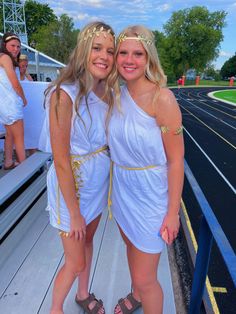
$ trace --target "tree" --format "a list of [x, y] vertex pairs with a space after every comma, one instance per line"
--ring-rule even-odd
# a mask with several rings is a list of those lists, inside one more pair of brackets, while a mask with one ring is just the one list
[[35, 48], [62, 62], [67, 63], [69, 55], [75, 46], [77, 37], [78, 31], [73, 29], [74, 25], [72, 19], [67, 14], [62, 14], [57, 20], [52, 22], [48, 26], [43, 26], [37, 30], [39, 31], [32, 35], [32, 39], [35, 43]]
[[222, 77], [222, 78], [226, 78], [234, 76], [235, 78], [236, 74], [236, 52], [235, 55], [227, 60], [222, 67], [220, 71], [220, 73]]
[[173, 13], [169, 21], [164, 26], [164, 30], [167, 38], [166, 45], [166, 53], [168, 53], [168, 58], [173, 65], [176, 77], [186, 73], [188, 69], [193, 68], [201, 72], [206, 66], [206, 65], [212, 61], [218, 56], [220, 43], [223, 38], [222, 30], [225, 25], [226, 11], [217, 11], [210, 13], [207, 8], [198, 6], [188, 9], [180, 10]]
[[4, 32], [3, 17], [3, 5], [1, 1], [0, 6], [0, 32], [4, 33], [2, 32]]
[[157, 31], [153, 31], [153, 33], [155, 37], [155, 43], [160, 61], [165, 74], [167, 77], [168, 82], [176, 81], [175, 80], [175, 74], [173, 69], [173, 65], [170, 61], [168, 57], [167, 50], [167, 39], [165, 35], [161, 32]]
[[42, 26], [47, 26], [51, 23], [57, 20], [57, 17], [49, 6], [48, 4], [42, 4], [37, 2], [37, 1], [32, 0], [28, 0], [26, 1], [25, 2], [25, 16], [27, 31], [28, 36], [28, 40], [31, 45], [32, 41], [32, 35], [36, 33]]

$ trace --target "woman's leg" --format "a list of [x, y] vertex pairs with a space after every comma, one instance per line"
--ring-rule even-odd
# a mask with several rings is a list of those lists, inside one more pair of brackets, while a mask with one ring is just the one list
[[[132, 244], [123, 232], [121, 228], [118, 225], [120, 233], [126, 245], [126, 249], [128, 264], [130, 272], [131, 278], [132, 281], [133, 282], [132, 277], [132, 273], [131, 262], [132, 258], [131, 253]], [[132, 283], [132, 289], [132, 293], [134, 297], [137, 301], [140, 301], [140, 296], [134, 284]], [[132, 305], [128, 304], [129, 305], [128, 308]]]
[[11, 127], [11, 131], [13, 138], [13, 142], [15, 146], [17, 157], [17, 158], [20, 163], [24, 160], [25, 160], [25, 156], [24, 139], [24, 127], [23, 120], [19, 120], [12, 124]]
[[[127, 245], [127, 255], [131, 277], [133, 290], [133, 296], [137, 301], [141, 300], [144, 313], [153, 314], [161, 314], [163, 306], [163, 293], [160, 285], [157, 279], [157, 272], [160, 256], [160, 254], [151, 254], [145, 253], [139, 250], [135, 247], [133, 245], [124, 234], [120, 228], [122, 237]], [[115, 314], [123, 314], [118, 304], [115, 309]], [[125, 304], [128, 309], [131, 309], [132, 307], [131, 303], [126, 298]]]
[[[79, 300], [83, 300], [87, 298], [89, 295], [89, 279], [92, 260], [93, 250], [93, 238], [100, 220], [101, 216], [101, 215], [94, 220], [86, 227], [86, 239], [85, 248], [86, 262], [86, 266], [84, 270], [79, 274], [79, 280], [78, 284], [77, 297]], [[94, 301], [89, 304], [89, 308], [91, 309], [95, 306], [96, 302], [97, 301]], [[105, 312], [101, 309], [100, 314], [104, 313]]]
[[65, 258], [65, 262], [64, 264], [58, 273], [54, 282], [52, 301], [52, 304], [50, 314], [56, 314], [63, 313], [63, 304], [66, 297], [69, 292], [74, 281], [78, 275], [80, 273], [84, 270], [85, 266], [85, 240], [76, 240], [73, 238], [61, 236], [62, 241], [64, 250]]
[[5, 154], [4, 166], [7, 167], [11, 166], [13, 163], [13, 136], [11, 130], [11, 125], [4, 125], [6, 130], [4, 145], [4, 156]]
[[163, 294], [162, 289], [157, 279], [157, 272], [160, 258], [160, 254], [151, 254], [142, 252], [132, 245], [130, 249], [130, 254], [131, 274], [133, 285], [137, 291], [139, 296], [140, 296], [144, 313], [153, 314], [162, 314], [163, 310]]

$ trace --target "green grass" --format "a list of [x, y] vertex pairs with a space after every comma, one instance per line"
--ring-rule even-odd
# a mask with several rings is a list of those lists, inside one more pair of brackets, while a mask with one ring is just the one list
[[213, 94], [214, 96], [214, 97], [224, 100], [232, 102], [236, 104], [236, 90], [230, 90], [228, 91], [218, 91]]

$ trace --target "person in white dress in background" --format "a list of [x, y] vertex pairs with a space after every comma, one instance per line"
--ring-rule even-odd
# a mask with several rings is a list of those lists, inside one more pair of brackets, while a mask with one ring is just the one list
[[13, 149], [15, 145], [15, 148], [18, 162], [21, 163], [25, 158], [24, 137], [23, 108], [27, 103], [24, 93], [16, 74], [15, 68], [18, 64], [21, 45], [20, 40], [17, 35], [9, 32], [4, 34], [1, 42], [0, 53], [0, 121], [4, 126], [6, 130], [4, 149], [5, 160], [4, 161], [4, 169], [7, 170], [14, 168], [18, 163], [13, 161]]
[[[112, 83], [109, 78], [114, 68], [114, 54], [115, 44], [114, 33], [110, 26], [102, 22], [93, 22], [80, 31], [75, 49], [71, 55], [67, 67], [62, 70], [59, 77], [48, 89], [46, 93], [46, 130], [43, 130], [45, 139], [45, 150], [49, 152], [51, 145], [54, 161], [48, 172], [47, 180], [48, 204], [51, 225], [59, 231], [65, 254], [65, 262], [57, 275], [54, 283], [52, 304], [50, 314], [63, 314], [63, 303], [75, 279], [79, 275], [79, 283], [75, 301], [83, 308], [86, 313], [103, 314], [105, 310], [102, 301], [96, 299], [94, 295], [88, 291], [89, 278], [93, 248], [92, 240], [103, 210], [107, 207], [110, 163], [105, 129], [107, 116], [113, 105]], [[40, 145], [41, 151], [43, 139], [41, 135]], [[50, 139], [46, 137], [50, 129]]]
[[21, 54], [19, 57], [19, 69], [20, 77], [20, 81], [25, 81], [23, 80], [29, 81], [33, 81], [33, 79], [30, 74], [29, 74], [27, 70], [28, 66], [28, 56], [24, 54]]
[[108, 142], [113, 163], [112, 189], [111, 194], [112, 211], [126, 245], [128, 261], [132, 282], [133, 292], [124, 298], [119, 300], [114, 310], [115, 314], [124, 314], [133, 313], [137, 308], [142, 306], [145, 314], [160, 314], [163, 310], [163, 293], [157, 278], [157, 271], [161, 252], [164, 246], [164, 240], [170, 245], [177, 236], [179, 228], [179, 213], [184, 174], [184, 150], [181, 113], [173, 93], [166, 86], [166, 78], [160, 64], [152, 32], [141, 25], [126, 28], [118, 37], [115, 57], [118, 73], [125, 83], [120, 89], [116, 91], [118, 102], [112, 113], [108, 129]]

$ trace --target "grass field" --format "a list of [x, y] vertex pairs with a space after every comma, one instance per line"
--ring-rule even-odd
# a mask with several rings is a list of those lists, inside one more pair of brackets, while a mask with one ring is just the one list
[[220, 99], [225, 100], [232, 102], [236, 104], [236, 90], [231, 90], [227, 91], [218, 91], [213, 94], [214, 96], [215, 97]]

